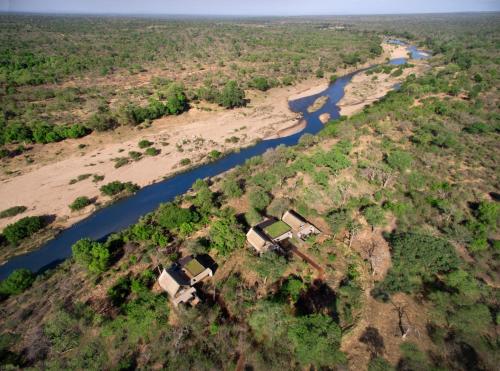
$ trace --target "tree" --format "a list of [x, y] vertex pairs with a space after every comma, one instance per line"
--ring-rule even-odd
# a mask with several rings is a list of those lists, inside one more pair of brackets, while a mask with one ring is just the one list
[[175, 84], [171, 84], [167, 90], [166, 95], [167, 102], [166, 105], [170, 114], [175, 115], [183, 112], [187, 110], [189, 106], [184, 90], [182, 86], [174, 83]]
[[73, 257], [77, 263], [83, 266], [91, 272], [94, 273], [100, 273], [106, 270], [109, 265], [111, 257], [109, 249], [106, 245], [100, 243], [89, 239], [81, 239], [72, 246]]
[[408, 153], [403, 151], [393, 151], [387, 156], [386, 160], [389, 166], [394, 169], [401, 171], [403, 171], [409, 168], [412, 164], [413, 160], [412, 156]]
[[213, 223], [209, 232], [210, 239], [214, 247], [218, 250], [221, 255], [225, 256], [227, 255], [236, 249], [243, 247], [245, 240], [245, 234], [243, 233], [234, 216], [228, 216]]
[[268, 81], [265, 77], [256, 77], [252, 79], [251, 84], [252, 87], [262, 91], [267, 91], [270, 87], [270, 85]]
[[236, 81], [230, 80], [232, 81], [227, 82], [220, 95], [218, 100], [220, 105], [227, 108], [233, 108], [243, 106], [246, 104], [245, 97], [245, 93], [238, 85]]
[[367, 206], [363, 211], [363, 214], [366, 220], [372, 227], [385, 225], [386, 222], [384, 210], [379, 206], [377, 205]]
[[100, 187], [100, 190], [103, 195], [112, 196], [114, 196], [124, 191], [128, 192], [133, 193], [139, 190], [139, 186], [131, 182], [121, 183], [123, 182], [118, 181], [114, 181]]
[[18, 294], [22, 292], [31, 286], [35, 278], [34, 274], [30, 270], [23, 268], [15, 270], [5, 279], [0, 282], [0, 294], [7, 295], [13, 295]]
[[173, 203], [169, 202], [161, 205], [157, 212], [156, 218], [158, 222], [158, 224], [167, 229], [174, 230], [180, 227], [184, 223], [194, 223], [199, 221], [199, 216], [196, 212], [186, 208], [182, 208]]
[[273, 252], [268, 252], [263, 254], [259, 257], [255, 259], [252, 265], [253, 270], [257, 272], [261, 278], [269, 280], [270, 282], [274, 282], [281, 277], [288, 266], [286, 259], [282, 256]]
[[331, 317], [320, 314], [313, 314], [294, 318], [288, 329], [288, 338], [292, 344], [297, 359], [303, 366], [312, 365], [318, 368], [331, 366], [339, 364], [345, 363], [346, 359], [344, 354], [339, 350], [341, 337], [341, 330]]
[[73, 211], [81, 210], [82, 209], [91, 204], [92, 202], [89, 198], [85, 196], [83, 196], [76, 198], [69, 206], [69, 208]]
[[23, 218], [16, 222], [5, 227], [3, 233], [5, 237], [10, 244], [15, 245], [19, 244], [22, 240], [32, 235], [44, 227], [45, 225], [44, 219], [40, 216], [32, 216]]
[[388, 237], [391, 248], [393, 265], [381, 286], [381, 287], [389, 292], [394, 292], [401, 291], [410, 293], [420, 288], [423, 282], [431, 280], [435, 278], [437, 274], [448, 273], [458, 268], [459, 260], [453, 247], [448, 241], [436, 237], [414, 233], [395, 233]]
[[256, 188], [249, 193], [249, 198], [250, 206], [255, 209], [261, 211], [265, 209], [269, 204], [271, 200], [270, 197], [267, 192], [260, 188]]
[[254, 310], [249, 317], [248, 323], [256, 339], [260, 342], [262, 342], [271, 347], [285, 339], [287, 334], [287, 327], [292, 318], [286, 310], [286, 307], [276, 302], [264, 300], [258, 302]]
[[226, 177], [223, 181], [221, 187], [222, 191], [226, 197], [231, 198], [237, 198], [242, 196], [243, 192], [237, 180], [233, 177]]

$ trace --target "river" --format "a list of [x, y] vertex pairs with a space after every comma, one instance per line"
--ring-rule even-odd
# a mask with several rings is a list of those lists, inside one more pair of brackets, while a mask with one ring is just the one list
[[[267, 140], [259, 142], [255, 145], [230, 154], [217, 161], [200, 166], [157, 183], [143, 188], [134, 195], [117, 202], [96, 212], [87, 218], [77, 223], [65, 230], [36, 250], [25, 254], [14, 257], [0, 267], [0, 279], [4, 279], [14, 270], [20, 268], [27, 268], [35, 272], [40, 272], [53, 267], [71, 256], [71, 246], [77, 241], [83, 238], [101, 240], [110, 234], [124, 229], [137, 222], [140, 217], [156, 209], [160, 203], [171, 201], [177, 196], [186, 192], [196, 180], [208, 177], [213, 177], [244, 163], [249, 158], [262, 154], [267, 150], [282, 145], [290, 146], [297, 144], [300, 137], [306, 133], [316, 134], [325, 126], [319, 121], [319, 116], [324, 113], [329, 113], [332, 120], [339, 118], [339, 110], [336, 105], [344, 95], [344, 88], [359, 70], [338, 79], [323, 92], [289, 102], [290, 110], [302, 114], [307, 124], [303, 131], [287, 137]], [[320, 96], [328, 96], [326, 104], [318, 111], [310, 113], [306, 109]], [[424, 59], [427, 54], [410, 45], [408, 46], [412, 59]], [[406, 58], [391, 59], [390, 64], [399, 65], [406, 63]], [[397, 39], [388, 42], [399, 43]]]

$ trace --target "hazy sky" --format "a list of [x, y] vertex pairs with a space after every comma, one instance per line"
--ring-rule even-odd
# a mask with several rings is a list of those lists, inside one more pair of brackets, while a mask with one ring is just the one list
[[271, 15], [354, 14], [417, 13], [440, 12], [487, 11], [500, 11], [500, 0], [0, 0], [0, 11], [28, 12], [69, 13], [109, 13], [132, 14], [187, 14], [210, 15]]

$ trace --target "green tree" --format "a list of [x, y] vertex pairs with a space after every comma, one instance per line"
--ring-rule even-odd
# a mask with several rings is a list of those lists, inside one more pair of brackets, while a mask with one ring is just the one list
[[73, 257], [77, 263], [83, 266], [92, 273], [100, 273], [106, 270], [110, 263], [111, 257], [109, 249], [106, 245], [100, 243], [89, 239], [81, 239], [72, 246]]
[[394, 169], [401, 171], [403, 171], [407, 169], [412, 165], [413, 159], [412, 157], [409, 153], [401, 151], [393, 151], [387, 156], [386, 160], [389, 166]]
[[161, 205], [156, 214], [156, 219], [161, 226], [170, 230], [174, 230], [180, 227], [184, 223], [194, 223], [199, 221], [199, 214], [186, 208], [182, 208], [173, 203], [169, 202]]
[[265, 209], [269, 204], [271, 200], [271, 199], [268, 193], [264, 190], [260, 188], [254, 188], [249, 194], [249, 198], [250, 206], [255, 209], [261, 211]]
[[294, 318], [288, 329], [288, 338], [293, 346], [296, 359], [304, 366], [312, 365], [317, 368], [326, 367], [346, 363], [345, 355], [339, 350], [341, 338], [341, 330], [331, 317], [320, 314], [313, 314]]
[[220, 95], [218, 101], [221, 106], [228, 108], [233, 108], [243, 106], [246, 104], [245, 97], [245, 92], [238, 86], [237, 82], [231, 80], [231, 81], [227, 82]]
[[167, 90], [166, 95], [167, 102], [166, 105], [170, 114], [175, 115], [183, 112], [187, 110], [189, 106], [186, 96], [184, 92], [184, 88], [181, 85], [173, 83], [175, 84], [171, 84]]
[[16, 222], [5, 227], [2, 233], [10, 244], [15, 245], [19, 244], [22, 240], [32, 235], [44, 227], [45, 223], [43, 218], [39, 216], [32, 216], [23, 218]]
[[15, 270], [5, 279], [0, 282], [0, 294], [7, 295], [13, 295], [18, 294], [22, 292], [31, 286], [35, 279], [34, 274], [30, 270], [23, 268]]
[[366, 207], [363, 211], [363, 214], [366, 220], [372, 227], [381, 226], [382, 226], [386, 224], [386, 220], [384, 211], [380, 206], [376, 205]]
[[243, 192], [237, 180], [233, 177], [226, 177], [223, 181], [221, 185], [222, 192], [223, 192], [226, 197], [231, 198], [237, 198], [242, 196]]
[[435, 278], [437, 274], [448, 273], [457, 269], [459, 264], [459, 259], [456, 254], [454, 247], [447, 241], [436, 237], [414, 233], [395, 233], [389, 237], [389, 241], [391, 248], [393, 265], [381, 286], [389, 292], [401, 291], [410, 293], [420, 288], [423, 282], [431, 280]]
[[218, 251], [221, 255], [226, 256], [236, 249], [243, 247], [245, 240], [245, 235], [242, 231], [234, 216], [229, 216], [214, 222], [209, 230], [209, 234], [212, 244]]

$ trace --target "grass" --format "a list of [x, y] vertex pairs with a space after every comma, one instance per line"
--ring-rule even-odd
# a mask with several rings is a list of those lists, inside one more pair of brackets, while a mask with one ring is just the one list
[[264, 228], [264, 231], [273, 239], [274, 239], [286, 233], [291, 230], [291, 227], [287, 224], [282, 221], [278, 221]]
[[15, 206], [4, 210], [0, 212], [0, 218], [5, 218], [14, 216], [19, 214], [22, 213], [27, 210], [27, 207], [23, 206]]

